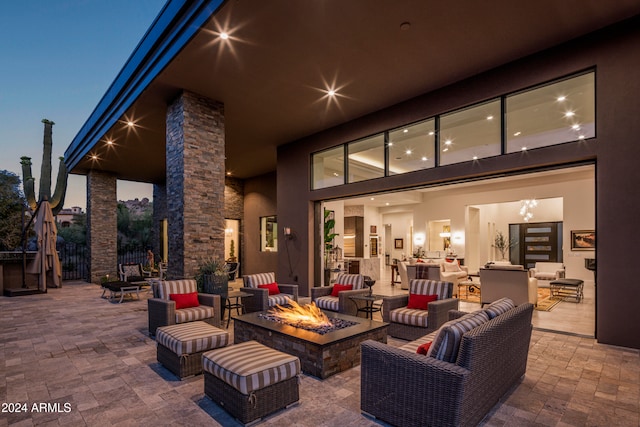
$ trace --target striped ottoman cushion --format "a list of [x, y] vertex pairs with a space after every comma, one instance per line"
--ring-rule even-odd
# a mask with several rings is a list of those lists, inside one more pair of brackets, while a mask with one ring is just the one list
[[268, 296], [268, 300], [269, 306], [282, 305], [290, 304], [289, 303], [290, 300], [293, 300], [293, 295], [280, 293], [281, 294], [271, 295], [273, 296]]
[[391, 322], [423, 327], [428, 327], [428, 310], [411, 309], [404, 307], [402, 308], [394, 309], [389, 312], [390, 320]]
[[339, 311], [339, 298], [331, 296], [323, 296], [315, 299], [315, 303], [318, 308], [335, 312]]
[[180, 309], [175, 311], [175, 319], [176, 323], [183, 323], [197, 321], [207, 319], [214, 317], [214, 308], [210, 306], [200, 305], [202, 306]]
[[438, 329], [436, 336], [429, 350], [427, 355], [446, 362], [455, 363], [463, 334], [488, 321], [489, 318], [485, 311], [479, 310], [475, 312], [467, 314], [458, 319], [447, 322]]
[[186, 354], [191, 354], [229, 345], [230, 333], [200, 321], [186, 323], [161, 327], [157, 329], [156, 339], [157, 343], [162, 345], [169, 349], [179, 356]]
[[296, 376], [300, 373], [300, 361], [297, 357], [269, 348], [255, 341], [249, 341], [210, 351], [203, 355], [203, 370], [217, 377], [245, 395]]

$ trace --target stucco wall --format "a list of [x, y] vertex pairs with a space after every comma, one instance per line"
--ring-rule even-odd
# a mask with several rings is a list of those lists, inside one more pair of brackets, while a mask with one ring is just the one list
[[[640, 145], [636, 141], [640, 132], [640, 80], [636, 72], [640, 65], [640, 16], [627, 22], [472, 78], [301, 140], [280, 147], [278, 151], [278, 220], [295, 226], [301, 236], [308, 239], [299, 249], [301, 258], [310, 260], [308, 264], [301, 263], [295, 267], [304, 287], [311, 285], [314, 275], [314, 252], [319, 250], [318, 235], [313, 233], [314, 201], [331, 199], [433, 183], [584, 162], [596, 162], [596, 216], [598, 273], [597, 278], [597, 339], [604, 343], [640, 348], [640, 313], [633, 298], [620, 297], [637, 293], [637, 283], [629, 278], [629, 270], [619, 267], [636, 263], [638, 231], [635, 221], [640, 203], [633, 193], [640, 185], [640, 171], [637, 160], [640, 156]], [[389, 129], [591, 68], [596, 69], [596, 108], [597, 138], [484, 159], [471, 163], [458, 164], [315, 191], [310, 191], [310, 153]], [[278, 269], [285, 269], [286, 258], [280, 258]]]

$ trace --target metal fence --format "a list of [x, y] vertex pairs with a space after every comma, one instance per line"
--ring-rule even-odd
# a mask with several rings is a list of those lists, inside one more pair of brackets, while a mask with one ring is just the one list
[[[59, 254], [62, 267], [62, 276], [63, 280], [90, 280], [89, 273], [89, 251], [85, 244], [79, 244], [66, 242], [58, 247]], [[118, 245], [117, 260], [118, 264], [135, 263], [140, 263], [144, 265], [147, 263], [146, 251], [144, 247], [137, 245]]]

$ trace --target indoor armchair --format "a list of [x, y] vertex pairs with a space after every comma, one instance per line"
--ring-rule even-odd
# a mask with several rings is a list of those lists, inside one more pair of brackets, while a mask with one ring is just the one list
[[457, 291], [459, 282], [463, 281], [468, 279], [468, 268], [465, 266], [460, 266], [458, 261], [454, 260], [453, 262], [449, 262], [445, 261], [440, 263], [440, 281], [447, 282], [451, 282], [453, 285], [453, 296], [457, 296]]

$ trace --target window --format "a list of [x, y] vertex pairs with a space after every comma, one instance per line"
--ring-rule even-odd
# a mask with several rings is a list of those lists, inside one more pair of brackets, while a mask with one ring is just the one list
[[389, 175], [395, 175], [433, 167], [435, 166], [435, 120], [432, 119], [424, 122], [408, 126], [395, 130], [389, 132], [388, 146], [389, 156]]
[[501, 121], [500, 100], [496, 100], [441, 116], [440, 123], [440, 166], [474, 160], [481, 158], [496, 156], [501, 154]]
[[344, 184], [344, 146], [341, 146], [333, 148], [314, 154], [312, 158], [312, 169], [313, 177], [312, 188], [317, 189]]
[[260, 217], [261, 251], [266, 252], [277, 252], [277, 217], [275, 216]]
[[593, 72], [510, 96], [506, 97], [506, 128], [507, 152], [509, 153], [595, 137], [595, 77]]
[[348, 171], [349, 177], [348, 182], [350, 183], [382, 177], [384, 176], [385, 169], [384, 154], [384, 134], [380, 134], [375, 136], [348, 144]]

